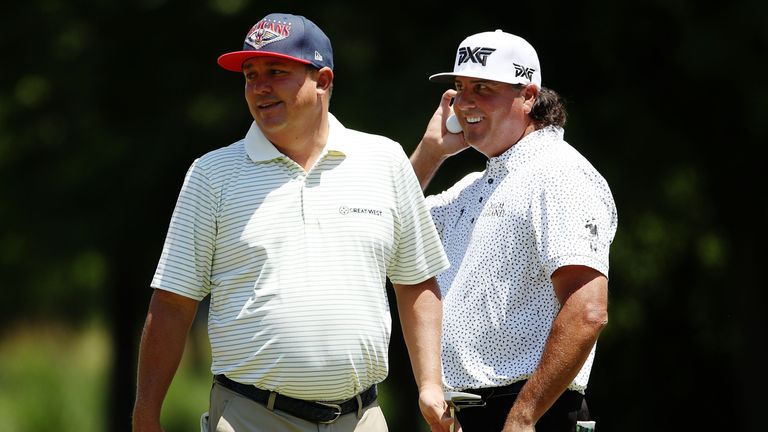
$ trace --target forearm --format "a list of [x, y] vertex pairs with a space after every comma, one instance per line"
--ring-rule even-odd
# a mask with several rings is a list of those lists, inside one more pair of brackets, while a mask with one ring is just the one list
[[414, 375], [419, 391], [419, 407], [432, 432], [448, 431], [448, 426], [452, 421], [448, 413], [448, 408], [443, 396], [441, 358], [441, 335], [442, 307], [439, 289], [434, 277], [415, 285], [394, 285], [403, 334], [411, 362]]
[[533, 424], [548, 410], [574, 380], [587, 358], [596, 341], [599, 330], [592, 326], [587, 327], [575, 326], [572, 322], [568, 323], [566, 317], [558, 317], [555, 321], [548, 340], [543, 351], [540, 363], [518, 396], [510, 412], [508, 420], [520, 421]]
[[182, 357], [188, 333], [196, 313], [197, 305], [196, 301], [171, 294], [157, 289], [152, 298], [142, 334], [139, 351], [136, 398], [133, 415], [133, 423], [134, 431], [157, 430], [163, 401]]
[[442, 380], [440, 354], [442, 309], [439, 290], [433, 277], [417, 285], [394, 285], [403, 335], [408, 351], [417, 385], [421, 388], [426, 385], [436, 385], [442, 388]]
[[586, 283], [571, 295], [562, 298], [563, 304], [561, 309], [554, 321], [539, 364], [518, 396], [508, 416], [505, 432], [525, 429], [516, 429], [513, 425], [530, 425], [535, 423], [554, 403], [573, 381], [583, 366], [607, 321], [607, 285], [603, 277]]

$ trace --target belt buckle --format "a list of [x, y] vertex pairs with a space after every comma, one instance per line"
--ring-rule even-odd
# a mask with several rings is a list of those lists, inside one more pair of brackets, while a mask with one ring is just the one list
[[333, 423], [338, 420], [339, 417], [341, 416], [342, 412], [341, 406], [338, 404], [319, 402], [315, 402], [318, 404], [332, 408], [336, 410], [334, 418], [330, 420], [326, 421], [318, 421], [318, 423], [323, 424], [328, 424]]

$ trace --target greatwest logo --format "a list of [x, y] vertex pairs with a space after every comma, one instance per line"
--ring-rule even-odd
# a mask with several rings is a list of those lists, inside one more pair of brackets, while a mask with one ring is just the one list
[[514, 63], [513, 64], [515, 68], [515, 76], [518, 77], [524, 77], [530, 80], [532, 79], [532, 75], [535, 71], [535, 69], [534, 68], [530, 68]]
[[460, 65], [463, 63], [471, 62], [474, 63], [479, 63], [483, 66], [486, 66], [487, 59], [489, 55], [495, 51], [496, 49], [484, 47], [470, 48], [472, 47], [459, 47], [459, 56], [457, 64]]
[[352, 214], [366, 214], [378, 216], [382, 215], [383, 211], [379, 210], [354, 207], [341, 206], [339, 209], [339, 213], [343, 215]]

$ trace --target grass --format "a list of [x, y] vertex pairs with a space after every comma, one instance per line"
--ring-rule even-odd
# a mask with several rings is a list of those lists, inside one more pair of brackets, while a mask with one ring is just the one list
[[[104, 326], [96, 323], [76, 329], [60, 324], [41, 324], [18, 323], [4, 333], [0, 341], [0, 427], [3, 432], [105, 432], [106, 421], [109, 368], [111, 364], [110, 337]], [[166, 432], [185, 432], [199, 430], [199, 416], [207, 408], [210, 380], [207, 338], [194, 332], [178, 373], [171, 387], [163, 409], [162, 420]]]
[[[8, 327], [0, 339], [0, 432], [101, 432], [106, 430], [106, 420], [109, 370], [111, 363], [110, 336], [105, 326], [94, 323], [78, 329], [62, 324], [18, 323]], [[204, 326], [194, 326], [181, 364], [169, 390], [163, 408], [161, 421], [166, 432], [180, 432], [199, 431], [199, 416], [207, 409], [211, 381], [210, 370], [210, 350]], [[386, 407], [392, 407], [392, 397], [397, 394], [396, 388], [390, 388], [391, 384], [386, 381], [380, 385], [380, 403], [387, 419], [393, 420], [396, 414]], [[422, 421], [414, 430], [427, 431], [426, 423]]]
[[0, 417], [2, 421], [1, 429], [6, 432], [37, 432], [60, 431], [99, 432], [103, 430], [106, 398], [101, 396], [105, 394], [107, 368], [111, 360], [104, 328], [96, 325], [77, 330], [70, 330], [58, 325], [37, 325], [33, 326], [17, 325], [14, 330], [8, 331], [0, 342]]

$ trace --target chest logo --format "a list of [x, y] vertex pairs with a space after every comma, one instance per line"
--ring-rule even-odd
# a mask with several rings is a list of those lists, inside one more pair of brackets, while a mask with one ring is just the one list
[[488, 202], [484, 208], [481, 214], [482, 217], [503, 217], [505, 214], [504, 202]]
[[356, 207], [341, 206], [339, 209], [339, 213], [343, 215], [354, 214], [359, 214], [380, 216], [384, 213], [380, 210], [364, 208]]

